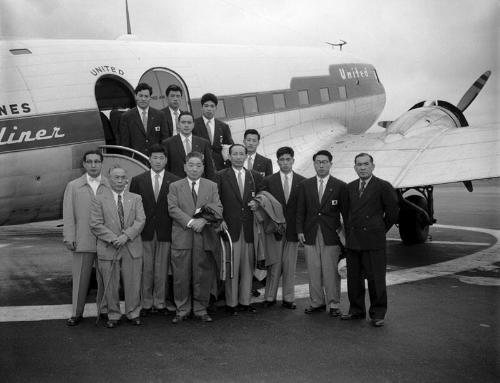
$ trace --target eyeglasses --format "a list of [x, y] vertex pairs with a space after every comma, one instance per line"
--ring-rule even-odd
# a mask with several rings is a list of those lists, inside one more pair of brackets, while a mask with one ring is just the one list
[[103, 162], [100, 160], [88, 160], [84, 161], [85, 163], [90, 165], [95, 164], [100, 164]]
[[314, 161], [315, 164], [320, 165], [326, 165], [330, 163], [330, 161], [326, 160], [318, 160]]

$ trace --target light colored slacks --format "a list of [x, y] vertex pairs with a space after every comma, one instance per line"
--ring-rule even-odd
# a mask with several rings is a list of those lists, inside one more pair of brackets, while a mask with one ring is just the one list
[[142, 282], [142, 308], [147, 309], [154, 307], [158, 309], [163, 309], [167, 306], [173, 307], [172, 301], [169, 306], [165, 303], [170, 294], [167, 279], [168, 270], [170, 267], [170, 262], [171, 242], [166, 242], [158, 241], [155, 233], [152, 241], [143, 241], [143, 259]]
[[254, 263], [254, 248], [253, 243], [249, 243], [245, 242], [243, 228], [243, 226], [240, 235], [239, 240], [233, 243], [234, 259], [234, 279], [230, 278], [228, 269], [225, 285], [225, 290], [226, 306], [235, 307], [239, 304], [246, 305], [250, 305], [252, 282]]
[[[93, 265], [95, 261], [97, 262], [96, 252], [73, 252], [72, 269], [72, 316], [83, 316], [84, 308], [89, 286]], [[96, 265], [96, 277], [98, 286], [96, 298], [96, 304], [100, 305], [102, 299], [103, 289], [103, 285], [102, 278], [98, 270], [97, 263]], [[102, 310], [102, 312], [106, 312], [106, 310]]]
[[268, 267], [267, 272], [265, 294], [265, 300], [270, 301], [276, 300], [277, 292], [281, 276], [282, 278], [282, 300], [288, 302], [294, 302], [295, 296], [294, 292], [295, 286], [295, 275], [297, 258], [298, 242], [290, 242], [283, 238], [282, 241], [280, 261]]

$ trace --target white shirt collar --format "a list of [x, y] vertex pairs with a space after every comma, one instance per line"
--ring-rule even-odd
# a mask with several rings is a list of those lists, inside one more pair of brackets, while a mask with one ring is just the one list
[[[371, 179], [372, 179], [373, 175], [371, 176], [366, 180], [365, 181], [365, 187], [367, 186]], [[361, 185], [362, 180], [360, 177], [359, 181], [359, 185]]]
[[205, 124], [206, 126], [207, 122], [210, 122], [211, 127], [213, 124], [212, 124], [214, 120], [214, 118], [210, 119], [208, 119], [204, 116], [202, 116]]
[[120, 193], [119, 194], [115, 192], [115, 191], [111, 189], [115, 202], [116, 203], [118, 203], [118, 195], [121, 195], [122, 202], [123, 204], [124, 198], [124, 191], [123, 191]]
[[320, 184], [320, 180], [323, 180], [323, 185], [326, 185], [327, 181], [328, 182], [330, 175], [330, 174], [326, 176], [327, 177], [322, 178], [318, 176], [316, 176], [317, 180], [317, 184], [319, 185]]
[[242, 168], [239, 170], [233, 167], [232, 168], [233, 170], [236, 175], [237, 176], [239, 172], [242, 172], [242, 175], [246, 174], [245, 173], [245, 168]]
[[137, 107], [138, 111], [141, 116], [143, 112], [146, 112], [147, 115], [149, 111], [149, 105], [147, 108], [143, 109], [138, 106]]
[[99, 176], [94, 178], [92, 177], [87, 173], [86, 172], [87, 177], [87, 181], [88, 183], [95, 182], [101, 183], [101, 174], [99, 174]]
[[153, 170], [151, 168], [150, 172], [151, 174], [151, 178], [154, 179], [156, 175], [157, 174], [158, 174], [160, 179], [164, 179], [163, 178], [165, 172], [164, 168], [161, 172], [157, 173]]
[[185, 136], [181, 133], [179, 133], [179, 134], [181, 138], [182, 142], [186, 142], [185, 141], [187, 138], [191, 143], [192, 139], [192, 132], [189, 136]]

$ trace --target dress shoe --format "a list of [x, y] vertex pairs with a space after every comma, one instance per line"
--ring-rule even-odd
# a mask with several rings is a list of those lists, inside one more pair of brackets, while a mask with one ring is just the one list
[[203, 322], [213, 322], [213, 319], [207, 314], [202, 314], [204, 315], [196, 316], [197, 320], [198, 319]]
[[338, 308], [330, 308], [329, 311], [329, 315], [333, 317], [340, 317], [342, 315], [340, 309]]
[[144, 308], [140, 310], [140, 316], [142, 317], [146, 317], [152, 313], [152, 308], [147, 308], [149, 309]]
[[384, 326], [385, 322], [384, 323], [384, 319], [372, 319], [371, 322], [372, 326], [376, 327], [380, 327]]
[[294, 302], [290, 302], [284, 301], [282, 303], [282, 307], [289, 309], [293, 309], [292, 310], [296, 309], [297, 306], [296, 305]]
[[67, 320], [66, 324], [71, 327], [76, 326], [83, 320], [83, 317], [81, 316], [72, 316]]
[[117, 327], [119, 322], [118, 320], [109, 320], [105, 323], [105, 327], [107, 328], [111, 328], [109, 329]]
[[253, 289], [252, 292], [252, 296], [254, 297], [258, 297], [260, 296], [260, 292], [256, 289]]
[[309, 306], [303, 311], [307, 314], [311, 314], [317, 312], [322, 312], [326, 310], [326, 305], [322, 305], [317, 307]]
[[99, 319], [101, 319], [105, 321], [108, 321], [109, 317], [108, 319], [108, 314], [106, 313], [102, 313], [99, 315]]
[[226, 306], [225, 308], [226, 312], [227, 312], [232, 315], [234, 316], [238, 315], [237, 309], [236, 307]]
[[361, 313], [357, 313], [353, 314], [348, 313], [348, 314], [341, 315], [340, 319], [343, 320], [352, 320], [365, 319], [366, 315], [366, 314]]
[[187, 315], [182, 316], [180, 315], [175, 315], [176, 316], [172, 319], [172, 323], [174, 324], [177, 324], [187, 319]]
[[135, 317], [137, 318], [128, 319], [128, 322], [135, 326], [139, 326], [143, 324], [143, 323], [139, 317]]
[[243, 312], [255, 313], [257, 311], [253, 306], [249, 305], [240, 305], [242, 304], [238, 305], [238, 311]]
[[274, 306], [276, 304], [276, 300], [269, 301], [265, 300], [267, 301], [264, 301], [263, 306], [264, 308], [268, 308]]

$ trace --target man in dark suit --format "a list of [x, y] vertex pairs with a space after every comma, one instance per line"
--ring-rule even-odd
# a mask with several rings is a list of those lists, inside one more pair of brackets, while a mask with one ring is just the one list
[[215, 177], [215, 171], [211, 154], [210, 143], [204, 139], [193, 135], [194, 121], [193, 115], [189, 112], [184, 111], [180, 114], [178, 123], [180, 134], [171, 137], [165, 141], [165, 147], [167, 151], [167, 162], [166, 169], [180, 178], [186, 178], [184, 167], [186, 155], [192, 151], [198, 152], [204, 154], [204, 177], [213, 180]]
[[182, 99], [183, 93], [182, 89], [178, 85], [172, 84], [167, 87], [165, 94], [168, 106], [160, 111], [164, 113], [166, 125], [169, 133], [169, 137], [173, 136], [179, 133], [177, 128], [178, 118], [181, 112], [180, 107]]
[[201, 177], [203, 170], [203, 154], [192, 151], [186, 157], [185, 169], [187, 177], [172, 184], [168, 195], [169, 213], [173, 220], [172, 260], [174, 283], [174, 295], [177, 308], [176, 317], [171, 321], [176, 324], [186, 319], [192, 310], [195, 316], [203, 322], [213, 322], [207, 312], [210, 296], [210, 289], [213, 278], [213, 253], [206, 251], [204, 231], [214, 229], [209, 227], [205, 218], [194, 218], [195, 212], [207, 205], [218, 214], [223, 214], [216, 183]]
[[150, 147], [150, 158], [151, 170], [132, 178], [129, 190], [141, 196], [146, 216], [146, 223], [141, 235], [143, 246], [142, 294], [141, 298], [142, 306], [141, 315], [145, 316], [151, 312], [175, 312], [175, 306], [173, 298], [170, 257], [172, 222], [168, 212], [167, 196], [170, 184], [178, 180], [177, 176], [165, 171], [166, 159], [166, 151], [162, 145], [156, 144]]
[[244, 169], [243, 164], [246, 157], [246, 148], [240, 144], [233, 144], [229, 149], [229, 156], [232, 167], [219, 171], [217, 175], [217, 182], [223, 209], [224, 224], [229, 232], [233, 242], [234, 260], [234, 279], [227, 278], [225, 284], [226, 308], [230, 313], [234, 314], [238, 311], [244, 311], [255, 312], [255, 308], [250, 305], [252, 278], [254, 267], [254, 256], [253, 210], [257, 207], [255, 201], [252, 200], [261, 187], [262, 177], [259, 173]]
[[387, 306], [386, 277], [386, 239], [385, 234], [398, 219], [399, 209], [397, 194], [390, 183], [372, 175], [375, 166], [372, 156], [366, 153], [360, 153], [355, 158], [354, 169], [360, 178], [348, 184], [348, 211], [346, 223], [347, 272], [348, 295], [350, 304], [349, 313], [341, 317], [345, 320], [364, 319], [366, 315], [365, 300], [365, 288], [364, 277], [368, 280], [370, 303], [369, 313], [372, 325], [376, 327], [383, 327]]
[[213, 160], [217, 171], [225, 168], [225, 161], [222, 154], [223, 145], [230, 145], [234, 144], [229, 126], [225, 123], [215, 118], [214, 118], [218, 103], [217, 97], [213, 93], [208, 93], [203, 95], [201, 99], [202, 111], [202, 116], [196, 119], [194, 123], [193, 135], [204, 138], [211, 143], [212, 153]]
[[121, 117], [120, 122], [120, 145], [131, 148], [149, 156], [149, 147], [154, 144], [161, 144], [170, 136], [164, 118], [164, 114], [160, 111], [149, 106], [152, 93], [152, 87], [145, 83], [139, 83], [135, 90], [137, 106], [124, 113]]
[[336, 317], [340, 316], [340, 277], [337, 266], [341, 252], [341, 242], [338, 234], [341, 229], [341, 214], [344, 215], [346, 210], [346, 183], [330, 175], [333, 157], [329, 151], [320, 150], [313, 156], [314, 166], [317, 175], [304, 181], [300, 185], [297, 206], [297, 215], [296, 219], [298, 238], [304, 247], [309, 279], [310, 306], [305, 309], [306, 314], [323, 311], [327, 308], [331, 316]]
[[279, 256], [279, 261], [268, 267], [266, 280], [265, 299], [264, 306], [269, 307], [275, 304], [280, 277], [283, 276], [282, 288], [282, 306], [289, 309], [295, 309], [296, 305], [294, 301], [295, 274], [297, 258], [298, 242], [296, 227], [297, 197], [299, 184], [306, 178], [292, 171], [294, 160], [294, 152], [292, 148], [288, 147], [282, 147], [278, 149], [276, 154], [280, 171], [264, 179], [263, 184], [263, 189], [269, 192], [281, 203], [285, 217], [286, 225], [286, 232], [281, 241], [281, 253]]
[[244, 163], [244, 167], [249, 170], [253, 170], [260, 173], [264, 177], [270, 176], [273, 172], [272, 160], [261, 155], [256, 152], [260, 141], [260, 135], [258, 131], [254, 129], [247, 129], [244, 133], [244, 144], [247, 150], [247, 157]]

